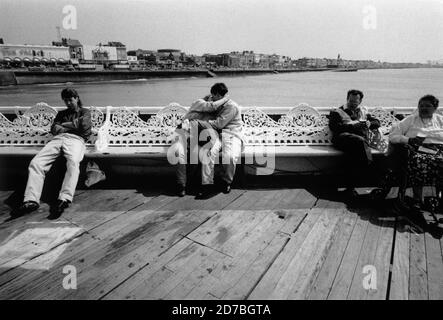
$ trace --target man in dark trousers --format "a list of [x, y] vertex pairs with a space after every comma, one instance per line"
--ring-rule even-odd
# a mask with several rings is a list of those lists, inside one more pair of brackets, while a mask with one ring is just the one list
[[380, 121], [368, 114], [366, 108], [360, 107], [364, 94], [358, 90], [349, 90], [347, 94], [347, 104], [331, 111], [329, 117], [329, 126], [333, 135], [332, 142], [335, 147], [345, 153], [347, 167], [346, 170], [347, 186], [346, 193], [350, 198], [359, 195], [354, 188], [355, 183], [354, 178], [367, 170], [372, 161], [372, 156], [369, 144], [369, 130], [374, 130], [380, 128]]

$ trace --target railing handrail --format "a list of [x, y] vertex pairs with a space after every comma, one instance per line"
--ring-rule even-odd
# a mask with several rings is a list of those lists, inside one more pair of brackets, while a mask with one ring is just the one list
[[[107, 107], [116, 108], [126, 107], [130, 110], [139, 114], [155, 114], [163, 109], [169, 105], [165, 105], [163, 106], [91, 106], [95, 108], [96, 108], [105, 114]], [[256, 108], [265, 113], [269, 115], [282, 115], [287, 114], [290, 110], [299, 105], [300, 104], [296, 104], [292, 106], [281, 107], [263, 106], [241, 106], [241, 110], [246, 110], [250, 108]], [[16, 111], [24, 111], [36, 105], [30, 106], [0, 106], [0, 113], [5, 114], [15, 114]], [[380, 107], [395, 111], [395, 113], [402, 114], [410, 114], [417, 107], [395, 107], [373, 106], [365, 106], [371, 108], [375, 108]], [[326, 114], [336, 106], [326, 107], [316, 107], [309, 105], [322, 114]], [[66, 109], [66, 106], [50, 106], [58, 111]], [[188, 109], [190, 106], [180, 106]], [[84, 106], [87, 108], [92, 107], [90, 106]]]

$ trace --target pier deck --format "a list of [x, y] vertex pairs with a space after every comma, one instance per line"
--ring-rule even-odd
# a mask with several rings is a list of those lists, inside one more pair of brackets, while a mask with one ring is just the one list
[[[73, 205], [56, 221], [47, 220], [48, 206], [44, 204], [33, 214], [9, 221], [9, 209], [3, 202], [13, 191], [0, 191], [0, 299], [443, 299], [443, 278], [442, 239], [436, 239], [428, 233], [418, 234], [410, 231], [394, 213], [391, 198], [376, 206], [364, 201], [350, 205], [335, 199], [327, 192], [304, 189], [278, 188], [233, 189], [229, 195], [220, 194], [208, 200], [195, 200], [192, 195], [179, 198], [164, 190], [109, 189], [78, 190]], [[77, 277], [77, 290], [63, 289], [64, 278], [73, 273], [67, 266], [75, 266]], [[374, 281], [372, 289], [366, 290], [362, 284], [367, 282], [370, 273]]]

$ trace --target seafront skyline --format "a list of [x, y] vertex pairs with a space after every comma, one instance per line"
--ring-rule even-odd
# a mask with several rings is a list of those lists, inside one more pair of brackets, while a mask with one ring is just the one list
[[[16, 1], [5, 0], [0, 3], [0, 30], [7, 43], [50, 44], [58, 35], [55, 27], [59, 26], [63, 37], [77, 39], [92, 45], [102, 41], [123, 41], [129, 50], [163, 48], [178, 48], [186, 52], [196, 54], [250, 50], [257, 52], [296, 57], [335, 58], [338, 53], [350, 60], [367, 60], [397, 62], [417, 62], [438, 61], [443, 59], [443, 38], [437, 30], [443, 30], [443, 2], [438, 0], [382, 1], [301, 1], [247, 1], [204, 1], [196, 0], [184, 2], [178, 1], [124, 1], [108, 0], [88, 2], [82, 0], [68, 1], [34, 1], [30, 0]], [[70, 16], [71, 28], [65, 28], [64, 22], [73, 11], [68, 9], [75, 8], [75, 15]]]

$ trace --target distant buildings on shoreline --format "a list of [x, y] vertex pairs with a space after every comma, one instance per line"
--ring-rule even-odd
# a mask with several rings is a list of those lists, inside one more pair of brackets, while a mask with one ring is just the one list
[[252, 51], [248, 51], [212, 54], [207, 53], [200, 56], [186, 53], [178, 49], [166, 49], [150, 50], [140, 49], [127, 51], [125, 45], [120, 42], [114, 41], [103, 44], [93, 45], [82, 44], [79, 40], [62, 38], [61, 41], [54, 41], [51, 46], [37, 45], [20, 45], [4, 44], [0, 38], [0, 68], [39, 68], [43, 69], [52, 68], [67, 70], [101, 70], [105, 69], [148, 70], [167, 70], [203, 68], [208, 69], [230, 68], [235, 69], [292, 69], [315, 68], [356, 68], [361, 69], [396, 68], [443, 67], [443, 61], [430, 61], [426, 64], [418, 63], [393, 63], [368, 60], [345, 60], [338, 55], [337, 59], [304, 57], [296, 59], [284, 55], [256, 53]]

